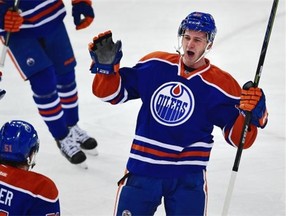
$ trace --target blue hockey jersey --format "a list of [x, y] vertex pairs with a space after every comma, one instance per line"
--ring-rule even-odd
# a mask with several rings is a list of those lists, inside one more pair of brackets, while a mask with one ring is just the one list
[[[19, 3], [19, 8], [21, 12], [21, 16], [24, 18], [24, 21], [20, 28], [22, 34], [29, 37], [30, 34], [42, 35], [52, 30], [54, 25], [58, 22], [62, 21], [66, 14], [65, 8], [62, 0], [32, 0], [34, 1], [28, 0], [21, 0]], [[4, 16], [8, 8], [12, 8], [13, 6], [14, 0], [2, 0], [0, 3], [0, 34], [5, 34], [4, 27]]]
[[[235, 147], [238, 143], [241, 131], [240, 126], [243, 122], [243, 117], [237, 108], [240, 100], [241, 88], [234, 78], [226, 72], [213, 65], [205, 58], [207, 64], [189, 73], [185, 72], [184, 66], [180, 55], [163, 52], [153, 52], [144, 57], [132, 68], [121, 67], [119, 73], [110, 75], [96, 74], [93, 83], [93, 93], [103, 101], [118, 104], [140, 98], [142, 103], [138, 116], [135, 133], [127, 166], [128, 171], [141, 175], [159, 177], [175, 177], [206, 169], [213, 144], [213, 130], [214, 126], [220, 127], [227, 142]], [[251, 125], [245, 148], [253, 143], [257, 133], [257, 128]]]
[[30, 171], [28, 171], [4, 165], [0, 165], [0, 215], [27, 215], [60, 216], [60, 209], [58, 195], [58, 191], [54, 182], [50, 179], [40, 174]]

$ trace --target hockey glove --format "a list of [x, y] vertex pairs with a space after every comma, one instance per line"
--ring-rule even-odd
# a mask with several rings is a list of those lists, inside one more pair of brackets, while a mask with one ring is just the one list
[[93, 43], [89, 43], [89, 50], [92, 60], [91, 68], [90, 69], [91, 73], [96, 73], [109, 74], [120, 71], [119, 70], [120, 64], [120, 61], [123, 55], [122, 50], [122, 43], [119, 39], [116, 43], [113, 42], [112, 37], [112, 32], [110, 31], [106, 31], [93, 38]]
[[[76, 30], [79, 30], [88, 27], [92, 22], [94, 18], [94, 13], [91, 0], [72, 0], [72, 15], [74, 19], [74, 23], [76, 26]], [[81, 16], [85, 16], [84, 17], [82, 20]]]
[[258, 127], [264, 128], [266, 126], [268, 119], [268, 115], [266, 107], [265, 96], [265, 95], [262, 89], [253, 87], [253, 83], [254, 82], [250, 81], [245, 84], [244, 85], [241, 93], [240, 104], [239, 108], [242, 110], [246, 111], [251, 112], [251, 123]]
[[22, 16], [20, 15], [18, 11], [16, 11], [8, 10], [5, 15], [4, 18], [4, 30], [8, 32], [18, 32], [20, 30], [20, 26], [21, 26], [24, 20]]

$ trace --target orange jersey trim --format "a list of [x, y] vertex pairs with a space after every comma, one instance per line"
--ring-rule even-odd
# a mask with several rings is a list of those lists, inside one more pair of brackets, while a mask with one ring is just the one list
[[47, 16], [45, 15], [52, 13], [50, 12], [56, 11], [57, 7], [58, 8], [63, 4], [62, 1], [58, 1], [56, 4], [51, 7], [50, 7], [46, 10], [34, 16], [29, 18], [25, 18], [25, 21], [32, 22], [34, 22], [40, 19], [44, 16]]
[[211, 152], [199, 151], [182, 152], [178, 154], [174, 153], [169, 153], [157, 150], [142, 146], [135, 144], [133, 144], [132, 147], [132, 149], [143, 152], [147, 153], [160, 157], [178, 158], [191, 157], [191, 156], [204, 157], [209, 157]]

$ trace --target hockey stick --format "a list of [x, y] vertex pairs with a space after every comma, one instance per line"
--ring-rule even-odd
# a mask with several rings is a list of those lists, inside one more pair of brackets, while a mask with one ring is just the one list
[[[5, 60], [7, 51], [8, 49], [9, 41], [11, 33], [12, 32], [7, 32], [2, 51], [0, 58], [0, 66], [3, 67], [4, 67]], [[19, 7], [19, 4], [20, 0], [15, 0], [14, 2], [13, 11], [17, 11]]]
[[[237, 151], [234, 163], [228, 188], [226, 195], [223, 209], [222, 214], [222, 216], [226, 216], [228, 213], [228, 211], [236, 178], [236, 175], [238, 171], [241, 157], [248, 130], [249, 125], [251, 120], [251, 112], [246, 111], [245, 114], [245, 119]], [[270, 14], [270, 15], [262, 47], [255, 76], [254, 79], [253, 87], [258, 87], [261, 75], [266, 54], [274, 21], [279, 0], [274, 0]]]

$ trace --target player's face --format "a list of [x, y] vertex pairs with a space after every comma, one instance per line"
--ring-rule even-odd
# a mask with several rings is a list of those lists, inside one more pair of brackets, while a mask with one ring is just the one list
[[[200, 67], [205, 64], [205, 61], [203, 56], [202, 58], [201, 56], [205, 50], [206, 47], [208, 43], [207, 38], [206, 32], [202, 32], [190, 30], [186, 30], [183, 36], [182, 42], [183, 52], [184, 50], [183, 60], [184, 64], [192, 68], [196, 68]], [[199, 61], [198, 59], [201, 57], [201, 58]]]

